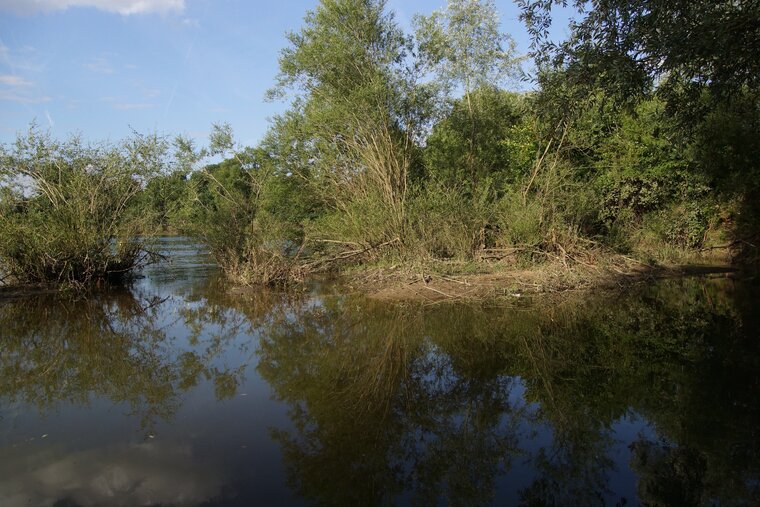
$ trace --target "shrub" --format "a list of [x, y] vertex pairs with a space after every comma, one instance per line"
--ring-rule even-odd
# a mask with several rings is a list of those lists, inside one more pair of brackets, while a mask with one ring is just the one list
[[474, 250], [486, 246], [486, 232], [493, 216], [493, 209], [489, 184], [481, 184], [476, 189], [476, 195], [471, 198], [462, 195], [471, 191], [471, 187], [449, 186], [432, 182], [423, 189], [418, 189], [411, 198], [407, 210], [407, 235], [405, 242], [407, 249], [416, 252], [417, 256], [438, 259], [472, 260]]
[[142, 137], [137, 135], [119, 145], [88, 146], [75, 136], [64, 142], [53, 141], [49, 135], [41, 133], [33, 126], [26, 135], [18, 137], [14, 145], [2, 148], [0, 152], [0, 184], [3, 188], [3, 203], [0, 215], [0, 265], [3, 272], [17, 283], [47, 283], [85, 285], [92, 282], [124, 280], [135, 268], [157, 259], [139, 238], [146, 234], [149, 221], [132, 207], [146, 180], [161, 170], [166, 146], [158, 137]]

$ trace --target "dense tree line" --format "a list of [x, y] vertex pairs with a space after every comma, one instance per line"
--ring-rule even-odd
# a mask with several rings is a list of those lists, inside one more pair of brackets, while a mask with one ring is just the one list
[[[229, 126], [216, 126], [207, 148], [177, 138], [173, 158], [166, 141], [141, 139], [142, 149], [156, 152], [142, 162], [149, 174], [120, 176], [139, 189], [123, 210], [103, 202], [101, 212], [121, 215], [111, 222], [77, 207], [60, 234], [92, 229], [104, 235], [97, 249], [126, 236], [122, 229], [103, 229], [103, 223], [133, 223], [125, 218], [139, 208], [144, 233], [163, 229], [195, 235], [205, 242], [229, 276], [245, 283], [276, 283], [348, 263], [472, 263], [484, 257], [528, 264], [554, 259], [590, 262], [619, 253], [648, 262], [685, 262], [709, 254], [752, 262], [757, 225], [760, 106], [757, 2], [645, 0], [634, 2], [577, 2], [579, 13], [568, 40], [556, 45], [546, 40], [553, 5], [564, 1], [521, 0], [522, 15], [533, 37], [535, 91], [516, 93], [507, 89], [526, 67], [509, 36], [502, 32], [493, 0], [453, 0], [430, 16], [416, 16], [411, 34], [402, 30], [382, 0], [324, 0], [304, 18], [302, 29], [289, 34], [270, 99], [287, 101], [288, 110], [272, 120], [269, 132], [256, 148], [236, 147]], [[46, 274], [30, 276], [28, 268], [52, 244], [41, 235], [33, 249], [28, 241], [35, 220], [58, 220], [56, 212], [32, 213], [50, 199], [45, 188], [77, 193], [53, 172], [35, 180], [32, 193], [14, 186], [21, 168], [49, 164], [50, 156], [23, 149], [23, 137], [17, 146], [4, 148], [0, 262], [18, 280], [58, 279], [68, 253], [63, 250]], [[100, 171], [105, 162], [84, 163], [60, 153], [53, 165], [72, 173]], [[29, 137], [49, 147], [53, 141], [33, 135]], [[79, 186], [100, 184], [91, 178]]]

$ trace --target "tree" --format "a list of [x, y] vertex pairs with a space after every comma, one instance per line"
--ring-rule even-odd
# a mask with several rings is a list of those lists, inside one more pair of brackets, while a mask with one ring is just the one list
[[[533, 129], [528, 120], [526, 101], [520, 95], [489, 87], [473, 90], [473, 109], [469, 108], [465, 99], [454, 100], [450, 113], [434, 127], [428, 138], [424, 156], [429, 174], [448, 186], [457, 186], [467, 182], [470, 176], [467, 172], [469, 162], [474, 161], [477, 181], [491, 180], [496, 191], [502, 191], [525, 173], [534, 160], [536, 148]], [[470, 137], [472, 120], [478, 125], [474, 140]]]
[[136, 268], [157, 258], [139, 237], [151, 234], [152, 223], [137, 210], [136, 204], [145, 182], [166, 169], [166, 143], [160, 137], [136, 135], [118, 144], [86, 145], [77, 136], [60, 143], [33, 125], [26, 135], [19, 135], [13, 145], [0, 147], [0, 187], [5, 188], [0, 216], [0, 268], [17, 283], [56, 283], [80, 287], [102, 281], [119, 281], [125, 278]]
[[466, 163], [473, 189], [477, 185], [478, 177], [476, 146], [479, 127], [475, 110], [484, 106], [472, 102], [482, 97], [473, 93], [476, 89], [497, 86], [517, 71], [518, 67], [515, 55], [515, 44], [511, 37], [500, 32], [499, 18], [492, 0], [450, 0], [445, 10], [436, 11], [429, 17], [419, 16], [415, 17], [416, 31], [420, 52], [429, 70], [435, 73], [448, 94], [459, 88], [463, 90], [470, 126]]
[[287, 35], [291, 45], [281, 51], [277, 86], [269, 93], [271, 97], [283, 96], [292, 91], [294, 95], [292, 116], [298, 116], [301, 144], [313, 153], [308, 167], [309, 177], [321, 187], [330, 205], [340, 208], [355, 197], [379, 194], [385, 204], [399, 212], [406, 192], [408, 172], [413, 158], [414, 121], [404, 108], [402, 72], [408, 41], [396, 25], [392, 15], [386, 14], [384, 0], [323, 0], [315, 10], [307, 13], [304, 26], [299, 32]]
[[720, 99], [734, 95], [746, 87], [757, 89], [760, 83], [760, 3], [755, 0], [638, 0], [632, 1], [614, 0], [572, 1], [582, 18], [571, 24], [572, 34], [568, 41], [556, 46], [547, 39], [552, 5], [569, 5], [568, 0], [519, 0], [523, 17], [533, 37], [534, 49], [539, 62], [567, 68], [570, 72], [567, 76], [580, 83], [598, 83], [621, 98], [626, 99], [648, 93], [656, 83], [659, 92], [669, 97], [671, 105], [677, 105], [681, 114], [688, 112], [685, 105], [698, 106], [702, 88], [709, 88], [713, 96]]
[[159, 175], [149, 180], [141, 196], [145, 212], [151, 216], [154, 223], [163, 231], [178, 231], [181, 225], [179, 219], [180, 213], [187, 200], [187, 192], [188, 188], [187, 179], [188, 173], [182, 170], [178, 170], [164, 175]]

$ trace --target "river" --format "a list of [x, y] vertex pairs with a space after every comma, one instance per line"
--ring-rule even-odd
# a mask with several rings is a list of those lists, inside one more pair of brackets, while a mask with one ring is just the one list
[[210, 260], [189, 239], [165, 238], [160, 245], [173, 261], [148, 268], [129, 290], [110, 291], [75, 300], [47, 294], [0, 301], [0, 506], [21, 506], [432, 505], [759, 505], [760, 493], [760, 287], [755, 283], [723, 277], [694, 277], [645, 284], [621, 293], [589, 293], [481, 304], [422, 304], [378, 302], [324, 284], [295, 292], [227, 290]]

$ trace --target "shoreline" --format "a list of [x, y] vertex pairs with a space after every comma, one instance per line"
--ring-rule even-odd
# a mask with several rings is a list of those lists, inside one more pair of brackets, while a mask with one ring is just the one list
[[523, 297], [581, 291], [623, 289], [636, 284], [664, 279], [699, 276], [712, 276], [733, 278], [743, 271], [739, 268], [723, 264], [706, 265], [694, 264], [663, 266], [645, 266], [624, 270], [616, 268], [577, 265], [570, 267], [550, 263], [531, 268], [482, 273], [455, 275], [403, 271], [379, 268], [349, 275], [340, 275], [338, 279], [341, 285], [362, 294], [371, 299], [381, 301], [437, 303], [444, 302], [482, 302], [504, 300], [517, 300]]
[[[449, 269], [444, 273], [431, 267], [413, 269], [395, 266], [389, 268], [364, 266], [331, 275], [315, 275], [291, 286], [276, 288], [230, 284], [227, 289], [231, 293], [267, 290], [303, 290], [315, 283], [333, 285], [332, 292], [359, 293], [370, 299], [391, 302], [418, 302], [429, 303], [452, 302], [516, 301], [523, 297], [595, 290], [621, 290], [636, 284], [663, 279], [698, 276], [719, 276], [734, 278], [748, 270], [727, 263], [656, 265], [647, 265], [633, 259], [626, 258], [601, 266], [577, 263], [567, 265], [560, 262], [543, 263], [523, 268], [512, 268], [463, 273], [464, 269]], [[38, 284], [34, 285], [0, 285], [0, 301], [65, 292], [61, 287]]]

